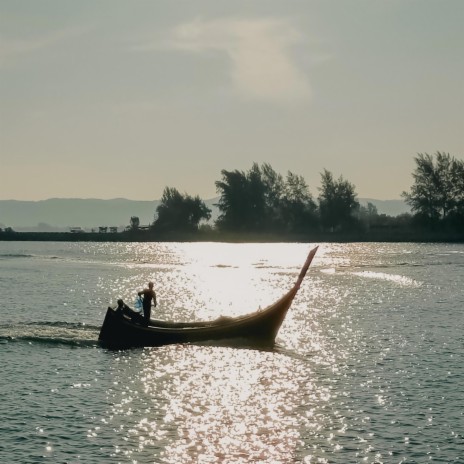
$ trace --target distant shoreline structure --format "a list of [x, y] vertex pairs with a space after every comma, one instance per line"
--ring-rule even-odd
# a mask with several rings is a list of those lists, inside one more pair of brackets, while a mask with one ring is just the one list
[[241, 233], [221, 232], [213, 230], [190, 233], [173, 232], [163, 235], [155, 235], [149, 231], [133, 231], [129, 230], [117, 233], [85, 232], [81, 233], [61, 232], [0, 232], [0, 242], [19, 241], [66, 242], [111, 242], [115, 243], [136, 242], [156, 243], [169, 242], [212, 242], [235, 243], [352, 243], [360, 242], [389, 243], [464, 243], [464, 233], [455, 231], [436, 231], [420, 229], [395, 229], [387, 228], [364, 231], [330, 232], [317, 231], [305, 234], [249, 233], [245, 232]]
[[[139, 216], [141, 225], [153, 223], [156, 207], [160, 204], [160, 200], [142, 201], [119, 198], [107, 200], [99, 199], [59, 198], [52, 198], [47, 200], [30, 201], [16, 200], [0, 200], [0, 228], [10, 227], [19, 232], [69, 232], [71, 228], [76, 229], [80, 228], [87, 232], [103, 227], [116, 227], [119, 232], [125, 229], [129, 223], [131, 216]], [[372, 203], [377, 209], [379, 214], [385, 214], [389, 216], [396, 216], [411, 211], [403, 200], [379, 200], [367, 198], [357, 198], [362, 206]], [[215, 222], [220, 212], [215, 204], [219, 201], [219, 196], [208, 200], [204, 200], [206, 205], [212, 210], [212, 216], [210, 222]]]

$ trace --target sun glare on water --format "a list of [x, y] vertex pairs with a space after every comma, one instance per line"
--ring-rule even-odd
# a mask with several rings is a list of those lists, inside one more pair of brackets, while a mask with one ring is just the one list
[[[118, 423], [132, 423], [128, 435], [128, 441], [134, 445], [125, 452], [130, 454], [150, 452], [164, 443], [163, 462], [176, 463], [199, 462], [262, 463], [292, 462], [300, 444], [300, 430], [303, 421], [311, 428], [313, 412], [309, 404], [329, 401], [330, 393], [314, 387], [310, 375], [299, 361], [278, 353], [253, 350], [189, 345], [174, 345], [155, 350], [144, 350], [144, 367], [133, 383], [133, 391], [143, 390], [143, 394], [123, 394], [115, 404], [111, 416]], [[302, 389], [306, 393], [304, 401], [300, 400]], [[135, 417], [140, 418], [135, 422], [131, 422]]]

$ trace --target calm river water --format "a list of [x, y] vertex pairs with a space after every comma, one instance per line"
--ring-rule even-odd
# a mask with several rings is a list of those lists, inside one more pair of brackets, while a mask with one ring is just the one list
[[282, 327], [274, 350], [265, 351], [204, 345], [179, 345], [114, 352], [101, 348], [96, 340], [107, 307], [121, 297], [132, 304], [137, 290], [154, 279], [159, 301], [155, 317], [187, 321], [248, 313], [273, 302], [292, 286], [312, 244], [138, 243], [68, 243], [0, 242], [0, 295], [2, 300], [0, 330], [0, 462], [17, 463], [387, 463], [464, 462], [464, 245], [428, 244], [322, 244]]

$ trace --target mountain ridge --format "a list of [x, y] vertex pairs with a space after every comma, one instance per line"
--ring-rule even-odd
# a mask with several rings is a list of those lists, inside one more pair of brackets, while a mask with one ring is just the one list
[[[124, 198], [105, 199], [89, 198], [52, 198], [44, 200], [0, 200], [0, 228], [10, 227], [19, 232], [39, 232], [68, 231], [72, 227], [79, 227], [88, 230], [102, 226], [117, 227], [121, 230], [129, 224], [132, 216], [139, 217], [141, 225], [146, 225], [153, 222], [156, 208], [160, 204], [160, 200], [131, 200]], [[367, 198], [357, 198], [361, 204], [365, 206], [369, 202], [376, 206], [379, 213], [394, 216], [410, 211], [409, 207], [401, 200], [379, 200]], [[219, 197], [203, 200], [212, 211], [212, 221], [216, 219], [219, 213], [218, 209], [214, 204], [218, 202]]]

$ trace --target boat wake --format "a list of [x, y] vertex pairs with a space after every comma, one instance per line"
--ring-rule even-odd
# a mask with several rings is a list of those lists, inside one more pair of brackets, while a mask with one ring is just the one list
[[63, 345], [79, 347], [92, 347], [98, 345], [98, 336], [100, 328], [96, 326], [92, 326], [81, 323], [72, 323], [56, 321], [54, 322], [32, 322], [24, 324], [14, 324], [0, 325], [0, 343], [3, 344], [17, 342], [35, 343], [49, 345]]
[[31, 258], [34, 256], [32, 255], [27, 254], [11, 253], [0, 253], [0, 260], [12, 259], [27, 258]]
[[356, 276], [364, 278], [382, 280], [391, 282], [400, 286], [407, 287], [421, 287], [422, 283], [411, 278], [401, 275], [370, 271], [364, 271], [360, 272], [353, 272], [352, 274]]

